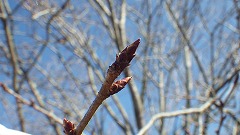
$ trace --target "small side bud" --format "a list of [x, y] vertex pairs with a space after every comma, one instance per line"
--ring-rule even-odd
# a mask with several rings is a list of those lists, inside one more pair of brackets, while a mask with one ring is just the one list
[[118, 81], [114, 82], [110, 88], [109, 93], [110, 91], [110, 95], [112, 95], [119, 92], [119, 91], [123, 89], [126, 84], [130, 81], [132, 77], [127, 77]]
[[74, 135], [75, 133], [74, 134], [75, 130], [75, 125], [70, 121], [65, 118], [63, 119], [63, 123], [64, 131], [63, 132], [67, 135]]

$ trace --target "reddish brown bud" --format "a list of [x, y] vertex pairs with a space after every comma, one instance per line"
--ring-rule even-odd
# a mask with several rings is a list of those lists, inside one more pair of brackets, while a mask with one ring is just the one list
[[8, 92], [8, 89], [6, 85], [1, 82], [0, 83], [1, 88], [2, 87], [4, 91]]
[[114, 82], [110, 88], [110, 95], [112, 95], [119, 92], [119, 91], [123, 89], [126, 84], [130, 81], [132, 77], [127, 77], [118, 81]]
[[75, 125], [70, 121], [65, 118], [63, 119], [63, 123], [64, 131], [63, 132], [67, 135], [74, 135], [75, 129]]
[[140, 41], [140, 39], [136, 40], [135, 42], [128, 46], [116, 56], [116, 58], [115, 62], [109, 67], [113, 69], [111, 70], [118, 71], [116, 72], [120, 73], [128, 66], [129, 66], [130, 63], [133, 58], [134, 58], [137, 47], [138, 48]]

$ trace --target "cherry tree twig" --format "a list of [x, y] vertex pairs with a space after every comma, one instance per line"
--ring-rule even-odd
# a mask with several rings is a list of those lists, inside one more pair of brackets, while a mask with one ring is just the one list
[[131, 60], [134, 58], [136, 50], [137, 49], [140, 42], [140, 39], [139, 39], [135, 41], [135, 42], [128, 46], [121, 52], [116, 56], [116, 59], [114, 63], [110, 66], [109, 67], [105, 80], [102, 86], [95, 99], [89, 108], [85, 115], [76, 128], [75, 127], [72, 122], [66, 119], [63, 120], [64, 132], [67, 135], [81, 135], [83, 131], [95, 113], [98, 108], [102, 103], [103, 101], [112, 95], [113, 95], [117, 93], [123, 89], [126, 84], [130, 81], [132, 77], [127, 77], [118, 81], [114, 82], [114, 81], [121, 73], [126, 67], [130, 65]]

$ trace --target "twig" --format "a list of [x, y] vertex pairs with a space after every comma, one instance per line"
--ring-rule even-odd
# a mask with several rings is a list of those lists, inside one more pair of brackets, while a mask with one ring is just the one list
[[12, 95], [17, 99], [18, 99], [19, 102], [29, 106], [40, 112], [44, 114], [53, 120], [60, 124], [61, 122], [62, 124], [62, 120], [58, 117], [52, 112], [43, 108], [38, 105], [33, 102], [35, 101], [30, 101], [26, 99], [19, 94], [14, 91], [6, 86], [6, 85], [0, 82], [0, 87], [2, 87], [4, 91]]
[[205, 72], [204, 68], [192, 44], [186, 34], [186, 33], [182, 27], [174, 14], [173, 10], [171, 8], [170, 3], [166, 1], [165, 3], [166, 9], [168, 13], [173, 21], [172, 21], [175, 28], [181, 35], [184, 42], [189, 48], [193, 55], [193, 57], [195, 60], [201, 73], [202, 73], [203, 78], [206, 84], [208, 84], [208, 81], [207, 76]]
[[170, 112], [164, 112], [157, 114], [155, 114], [145, 126], [139, 131], [137, 135], [142, 135], [146, 133], [147, 131], [158, 119], [165, 118], [175, 117], [176, 116], [189, 114], [200, 113], [204, 112], [211, 107], [211, 106], [217, 99], [218, 98], [214, 98], [212, 99], [211, 99], [200, 107], [198, 108], [192, 108], [186, 109]]
[[[66, 0], [62, 6], [53, 14], [47, 22], [46, 27], [46, 40], [43, 45], [38, 52], [36, 56], [33, 60], [33, 61], [25, 72], [28, 73], [29, 73], [34, 66], [38, 61], [44, 51], [47, 46], [50, 39], [50, 27], [53, 20], [54, 22], [55, 17], [56, 18], [66, 9], [70, 2], [70, 0]], [[24, 80], [24, 79], [25, 78], [21, 79]]]
[[[168, 118], [177, 116], [181, 115], [192, 114], [200, 114], [200, 115], [205, 112], [217, 101], [226, 93], [222, 93], [221, 95], [214, 97], [208, 100], [208, 101], [198, 108], [190, 108], [176, 111], [170, 112], [164, 112], [153, 115], [153, 116], [145, 126], [139, 131], [137, 135], [142, 135], [146, 133], [147, 131], [155, 122], [156, 121], [162, 118]], [[235, 87], [236, 87], [238, 79], [238, 74], [235, 74], [239, 72], [239, 68], [237, 68], [233, 74], [229, 77], [231, 79], [226, 79], [226, 82], [222, 83], [225, 84], [230, 81], [235, 76], [237, 77], [233, 80], [234, 86], [229, 90], [231, 91], [227, 94], [231, 94]], [[223, 87], [225, 86], [221, 84], [215, 89], [219, 89]], [[201, 119], [200, 122], [202, 123]]]
[[126, 84], [130, 81], [132, 77], [127, 77], [118, 81], [114, 82], [114, 81], [121, 73], [126, 67], [130, 65], [131, 60], [134, 58], [136, 50], [137, 49], [140, 42], [140, 38], [133, 43], [125, 48], [122, 52], [117, 55], [116, 58], [115, 62], [110, 66], [107, 72], [107, 75], [103, 84], [95, 99], [91, 105], [83, 118], [80, 122], [76, 129], [74, 129], [74, 125], [71, 124], [71, 122], [65, 119], [63, 120], [65, 134], [70, 135], [81, 135], [83, 131], [95, 113], [98, 108], [102, 103], [102, 102], [110, 96], [115, 94], [122, 90]]
[[220, 105], [216, 105], [218, 108], [220, 112], [221, 117], [219, 123], [219, 125], [215, 132], [216, 132], [216, 135], [219, 135], [220, 133], [221, 128], [223, 124], [224, 119], [225, 121], [226, 116], [223, 111], [224, 105], [225, 105], [220, 99]]

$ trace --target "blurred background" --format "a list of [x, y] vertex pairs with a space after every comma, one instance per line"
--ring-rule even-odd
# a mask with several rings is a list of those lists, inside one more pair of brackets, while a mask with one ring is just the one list
[[83, 132], [88, 135], [109, 135], [113, 134], [122, 135], [148, 134], [153, 135], [187, 135], [210, 134], [239, 135], [240, 129], [240, 96], [238, 76], [240, 67], [240, 2], [236, 0], [123, 0], [116, 1], [110, 0], [0, 0], [0, 82], [5, 85], [0, 86], [0, 124], [13, 129], [19, 130], [36, 135], [63, 135], [62, 119], [66, 118], [77, 124], [81, 119], [94, 99], [104, 80], [108, 66], [114, 62], [116, 55], [128, 45], [141, 37], [141, 42], [134, 59], [129, 67], [125, 69], [118, 79], [128, 76], [133, 76], [132, 80], [122, 91], [107, 99], [98, 110]]

